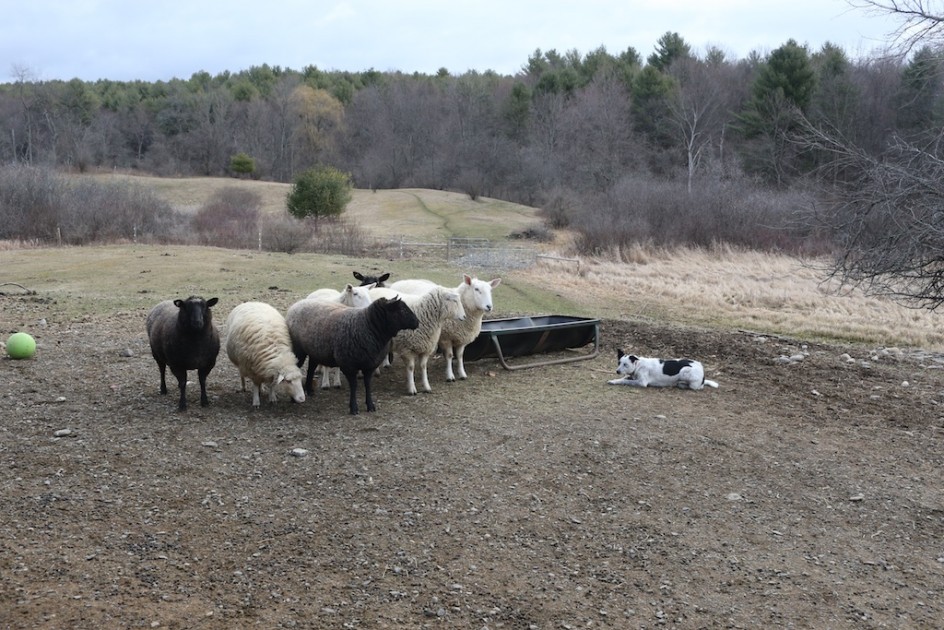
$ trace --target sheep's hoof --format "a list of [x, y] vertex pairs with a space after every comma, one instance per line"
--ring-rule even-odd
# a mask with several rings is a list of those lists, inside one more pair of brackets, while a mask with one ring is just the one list
[[446, 381], [447, 382], [451, 383], [456, 381], [457, 380], [453, 377], [454, 378], [447, 378]]

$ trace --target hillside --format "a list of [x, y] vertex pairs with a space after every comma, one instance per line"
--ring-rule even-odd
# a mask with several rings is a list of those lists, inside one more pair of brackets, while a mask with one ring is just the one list
[[[412, 239], [439, 242], [451, 237], [486, 238], [493, 241], [504, 240], [511, 233], [539, 223], [535, 208], [489, 198], [472, 199], [461, 193], [424, 189], [368, 190], [356, 189], [344, 216], [357, 224], [370, 235], [378, 237], [396, 237], [408, 235]], [[290, 184], [223, 178], [165, 178], [107, 173], [88, 176], [107, 181], [120, 181], [150, 189], [177, 209], [186, 213], [197, 211], [216, 191], [228, 187], [252, 190], [261, 196], [263, 212], [275, 215], [286, 213], [285, 199], [291, 188]]]

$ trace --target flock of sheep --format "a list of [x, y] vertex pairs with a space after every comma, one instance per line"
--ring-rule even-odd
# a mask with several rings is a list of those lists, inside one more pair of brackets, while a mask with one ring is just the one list
[[[347, 284], [343, 290], [319, 289], [291, 305], [284, 316], [275, 307], [262, 302], [245, 302], [233, 308], [226, 320], [226, 354], [239, 371], [244, 392], [247, 378], [252, 384], [252, 406], [259, 406], [263, 385], [268, 391], [268, 400], [275, 402], [277, 386], [289, 391], [292, 399], [300, 403], [313, 393], [313, 379], [317, 366], [321, 366], [321, 388], [333, 385], [340, 387], [340, 372], [347, 379], [350, 391], [349, 408], [351, 414], [359, 413], [357, 398], [358, 373], [363, 378], [367, 411], [376, 411], [371, 392], [372, 376], [392, 357], [405, 365], [408, 394], [416, 394], [415, 372], [418, 368], [422, 390], [431, 391], [427, 371], [428, 360], [440, 348], [446, 360], [446, 381], [467, 378], [463, 360], [464, 348], [479, 335], [484, 315], [493, 309], [492, 290], [501, 283], [500, 277], [487, 282], [465, 274], [459, 287], [449, 288], [421, 279], [397, 281], [386, 287], [389, 273], [374, 278], [353, 272], [362, 285]], [[160, 394], [167, 394], [166, 371], [168, 367], [179, 384], [178, 410], [187, 410], [186, 387], [188, 370], [196, 370], [201, 391], [201, 405], [207, 406], [206, 379], [216, 362], [221, 343], [211, 309], [219, 300], [192, 296], [186, 299], [164, 300], [151, 309], [146, 324], [151, 351], [160, 371]], [[307, 358], [308, 366], [304, 376], [301, 369]]]

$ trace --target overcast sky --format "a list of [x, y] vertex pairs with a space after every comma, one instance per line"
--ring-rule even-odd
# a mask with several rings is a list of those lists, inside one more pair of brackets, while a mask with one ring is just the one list
[[678, 32], [697, 54], [713, 44], [739, 60], [755, 50], [766, 54], [791, 38], [815, 51], [826, 41], [839, 45], [853, 58], [875, 56], [900, 23], [887, 16], [876, 16], [841, 0], [539, 0], [146, 0], [0, 0], [0, 83], [12, 81], [25, 70], [30, 80], [165, 80], [190, 77], [194, 72], [235, 72], [264, 64], [299, 70], [311, 64], [325, 70], [368, 70], [434, 73], [443, 66], [455, 75], [471, 70], [516, 74], [536, 49], [587, 53], [602, 46], [614, 56], [632, 46], [645, 60], [665, 32]]

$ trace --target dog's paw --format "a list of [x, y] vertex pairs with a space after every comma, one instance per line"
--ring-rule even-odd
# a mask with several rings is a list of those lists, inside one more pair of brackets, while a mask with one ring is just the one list
[[607, 381], [607, 384], [612, 385], [618, 385], [621, 383], [622, 379], [613, 379], [615, 380], [611, 380]]

